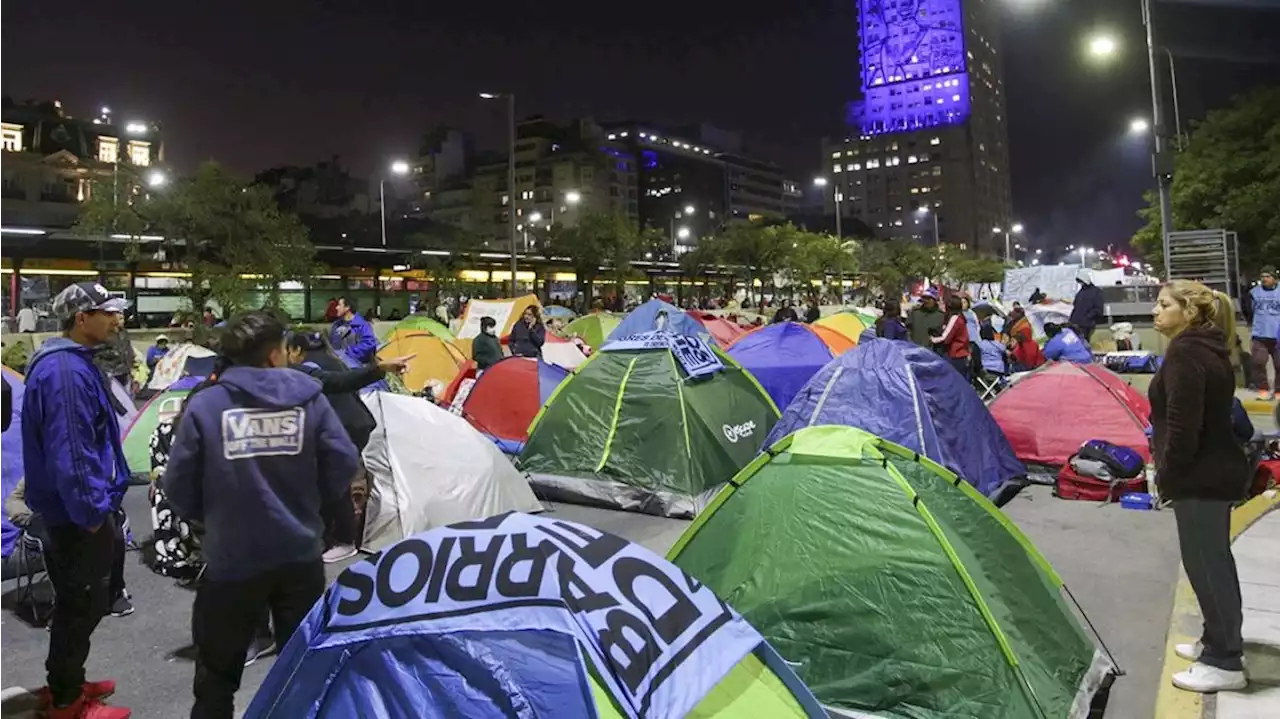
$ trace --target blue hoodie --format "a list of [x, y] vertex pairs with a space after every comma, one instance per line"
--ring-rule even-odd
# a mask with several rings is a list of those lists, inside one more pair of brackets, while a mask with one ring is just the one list
[[118, 418], [100, 369], [92, 362], [95, 350], [59, 336], [43, 343], [29, 364], [23, 400], [23, 456], [27, 504], [52, 527], [73, 523], [85, 528], [101, 524], [112, 513], [118, 510], [131, 476], [121, 444]]
[[1089, 364], [1093, 362], [1093, 355], [1090, 347], [1072, 330], [1064, 327], [1060, 332], [1046, 343], [1043, 352], [1046, 359], [1067, 361], [1080, 364]]
[[378, 347], [378, 341], [371, 325], [359, 313], [354, 313], [349, 321], [339, 318], [332, 323], [330, 334], [330, 343], [335, 349], [344, 351], [357, 362], [361, 364], [369, 364], [374, 360]]
[[203, 522], [207, 530], [201, 546], [209, 579], [225, 581], [243, 580], [288, 563], [318, 560], [323, 550], [321, 507], [345, 495], [358, 469], [359, 455], [317, 381], [298, 371], [232, 366], [214, 384], [191, 395], [173, 441], [170, 457], [161, 484], [176, 513], [185, 519]]

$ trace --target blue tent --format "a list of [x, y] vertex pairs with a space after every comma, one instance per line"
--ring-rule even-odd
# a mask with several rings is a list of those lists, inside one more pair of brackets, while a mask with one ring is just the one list
[[806, 324], [782, 321], [745, 334], [730, 345], [726, 352], [757, 379], [779, 408], [786, 408], [800, 389], [836, 355], [823, 339]]
[[512, 513], [438, 528], [409, 537], [346, 569], [311, 611], [284, 648], [245, 714], [248, 719], [383, 717], [556, 717], [560, 719], [622, 719], [695, 715], [710, 719], [750, 716], [807, 719], [827, 716], [808, 690], [755, 629], [707, 588], [655, 553], [612, 535], [567, 521]]
[[972, 387], [939, 354], [907, 342], [878, 339], [861, 344], [830, 363], [810, 380], [791, 402], [766, 442], [766, 447], [802, 427], [825, 424], [854, 426], [925, 455], [956, 473], [990, 499], [1007, 501], [1022, 484], [1027, 469], [1018, 461], [1006, 437]]
[[[675, 306], [658, 299], [652, 299], [639, 306], [625, 316], [621, 322], [609, 335], [608, 341], [665, 328], [670, 333], [695, 337], [707, 337], [707, 332], [694, 317]], [[658, 326], [662, 318], [664, 326]]]
[[[0, 477], [0, 499], [7, 498], [24, 475], [22, 435], [22, 415], [25, 386], [23, 379], [19, 374], [7, 367], [3, 367], [3, 379], [10, 385], [12, 405], [12, 416], [10, 426], [0, 438], [0, 463], [2, 463], [2, 477]], [[0, 512], [0, 556], [8, 557], [12, 551], [20, 532], [8, 519], [7, 513]]]

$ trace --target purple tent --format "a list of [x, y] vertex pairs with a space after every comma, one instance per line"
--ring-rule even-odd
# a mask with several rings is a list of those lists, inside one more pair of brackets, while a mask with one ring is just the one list
[[[22, 439], [22, 413], [25, 384], [21, 375], [7, 367], [2, 367], [3, 378], [10, 385], [12, 402], [12, 418], [10, 426], [0, 438], [0, 463], [2, 463], [2, 476], [0, 480], [0, 497], [7, 498], [24, 475]], [[11, 554], [20, 532], [9, 520], [6, 513], [0, 512], [0, 529], [2, 529], [2, 542], [0, 542], [0, 556], [7, 557]]]

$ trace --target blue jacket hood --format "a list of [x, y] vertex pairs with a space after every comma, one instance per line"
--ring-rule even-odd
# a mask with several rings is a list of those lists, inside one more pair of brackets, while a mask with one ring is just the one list
[[257, 408], [280, 409], [304, 406], [323, 392], [320, 382], [301, 372], [291, 371], [287, 368], [261, 368], [234, 366], [227, 369], [219, 378], [219, 383], [239, 389], [250, 397], [250, 404]]
[[39, 346], [26, 367], [28, 374], [33, 370], [37, 362], [57, 352], [69, 351], [79, 353], [91, 361], [95, 349], [78, 343], [68, 338], [59, 336], [48, 339]]

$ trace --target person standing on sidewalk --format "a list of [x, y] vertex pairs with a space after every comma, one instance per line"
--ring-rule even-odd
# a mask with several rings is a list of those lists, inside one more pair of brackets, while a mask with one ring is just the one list
[[1246, 317], [1251, 327], [1251, 378], [1261, 400], [1271, 400], [1276, 397], [1268, 381], [1267, 366], [1269, 359], [1280, 383], [1280, 288], [1277, 284], [1276, 270], [1272, 265], [1261, 269], [1260, 283], [1251, 289], [1246, 307]]
[[86, 682], [84, 666], [90, 650], [92, 633], [109, 608], [113, 565], [123, 542], [117, 519], [130, 474], [121, 443], [117, 415], [102, 374], [94, 363], [95, 349], [110, 343], [120, 332], [127, 301], [112, 297], [100, 284], [85, 282], [71, 285], [55, 297], [52, 311], [61, 324], [62, 336], [44, 342], [29, 364], [23, 406], [23, 458], [27, 504], [44, 519], [50, 540], [44, 555], [56, 598], [50, 625], [50, 641], [46, 667], [49, 687], [40, 693], [43, 714], [51, 719], [126, 719], [132, 714], [127, 708], [107, 706], [101, 702], [115, 691], [114, 680]]
[[1199, 603], [1204, 624], [1200, 642], [1176, 646], [1177, 654], [1194, 662], [1187, 671], [1176, 674], [1171, 681], [1179, 688], [1200, 693], [1243, 689], [1248, 682], [1243, 667], [1242, 603], [1239, 582], [1230, 544], [1230, 516], [1234, 503], [1243, 498], [1250, 478], [1249, 462], [1233, 436], [1232, 415], [1235, 381], [1223, 333], [1215, 325], [1220, 310], [1212, 290], [1197, 282], [1176, 280], [1163, 287], [1153, 311], [1155, 329], [1170, 339], [1164, 362], [1149, 387], [1153, 433], [1153, 454], [1160, 491], [1173, 505], [1183, 566]]
[[202, 551], [206, 563], [193, 608], [193, 637], [197, 652], [191, 718], [230, 719], [234, 714], [234, 694], [239, 689], [247, 652], [264, 614], [269, 608], [277, 645], [282, 649], [325, 588], [322, 508], [344, 497], [359, 467], [358, 452], [322, 390], [321, 383], [288, 367], [285, 326], [274, 315], [259, 311], [234, 317], [223, 330], [221, 348], [228, 366], [214, 383], [189, 395], [160, 484], [177, 516], [204, 524]]

